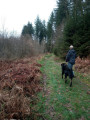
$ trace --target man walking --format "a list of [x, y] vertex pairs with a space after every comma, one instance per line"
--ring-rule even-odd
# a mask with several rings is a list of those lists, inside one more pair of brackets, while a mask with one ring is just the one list
[[68, 62], [68, 67], [70, 71], [70, 75], [69, 73], [70, 78], [73, 78], [74, 76], [73, 69], [72, 69], [74, 64], [75, 64], [76, 55], [76, 51], [74, 49], [72, 44], [70, 47], [70, 49], [67, 54], [66, 57], [66, 62]]

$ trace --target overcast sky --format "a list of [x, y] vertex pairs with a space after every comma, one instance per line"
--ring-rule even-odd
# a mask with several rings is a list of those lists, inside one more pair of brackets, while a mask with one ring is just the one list
[[56, 1], [58, 0], [0, 0], [0, 32], [3, 28], [10, 32], [13, 31], [18, 31], [16, 32], [20, 34], [23, 27], [25, 25], [29, 22], [28, 21], [34, 24], [35, 20], [38, 14], [41, 20], [45, 20], [47, 22], [50, 15], [53, 10], [56, 6]]

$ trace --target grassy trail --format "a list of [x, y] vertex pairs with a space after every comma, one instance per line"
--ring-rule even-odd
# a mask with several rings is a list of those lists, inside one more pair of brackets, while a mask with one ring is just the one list
[[86, 93], [89, 89], [90, 88], [81, 82], [82, 78], [79, 78], [77, 77], [73, 79], [73, 86], [71, 87], [69, 87], [70, 81], [68, 78], [68, 82], [65, 84], [61, 77], [61, 72], [60, 61], [58, 62], [54, 61], [54, 56], [50, 54], [51, 55], [47, 55], [39, 62], [44, 65], [43, 66], [41, 69], [41, 70], [43, 74], [43, 90], [42, 92], [38, 94], [38, 101], [36, 105], [35, 106], [34, 105], [35, 109], [39, 115], [40, 116], [35, 119], [40, 120], [88, 120], [90, 119], [89, 112], [90, 104], [89, 99], [90, 101], [90, 95]]

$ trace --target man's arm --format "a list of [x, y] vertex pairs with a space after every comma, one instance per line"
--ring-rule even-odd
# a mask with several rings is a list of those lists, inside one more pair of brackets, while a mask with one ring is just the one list
[[69, 50], [66, 57], [66, 62], [68, 62], [70, 58], [71, 53], [70, 52]]

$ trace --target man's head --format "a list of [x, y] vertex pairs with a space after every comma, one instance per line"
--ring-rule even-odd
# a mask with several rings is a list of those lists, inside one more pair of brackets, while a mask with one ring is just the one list
[[69, 45], [71, 46], [68, 48], [73, 49], [73, 45]]

